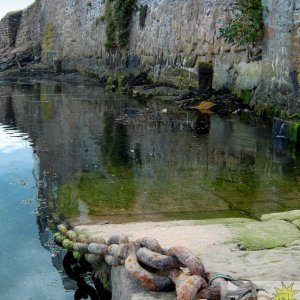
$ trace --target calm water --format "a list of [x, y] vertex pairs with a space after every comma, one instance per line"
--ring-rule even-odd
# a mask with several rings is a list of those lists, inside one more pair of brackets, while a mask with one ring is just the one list
[[74, 299], [74, 283], [68, 281], [61, 270], [59, 249], [49, 239], [53, 225], [59, 219], [68, 219], [75, 224], [106, 220], [114, 222], [222, 217], [239, 216], [259, 218], [260, 214], [300, 208], [300, 157], [295, 148], [272, 138], [270, 127], [262, 125], [253, 126], [236, 118], [205, 117], [193, 112], [182, 111], [167, 102], [139, 101], [122, 96], [106, 94], [99, 87], [91, 86], [52, 83], [18, 84], [2, 84], [0, 88], [0, 228], [2, 239], [0, 246], [0, 299]]

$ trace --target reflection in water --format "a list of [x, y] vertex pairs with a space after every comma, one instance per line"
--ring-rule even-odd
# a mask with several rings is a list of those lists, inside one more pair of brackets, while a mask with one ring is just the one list
[[257, 218], [263, 213], [299, 208], [299, 156], [291, 147], [279, 148], [273, 145], [270, 129], [261, 125], [257, 127], [250, 126], [235, 119], [223, 119], [216, 116], [203, 116], [193, 112], [180, 111], [166, 103], [151, 101], [143, 103], [121, 96], [106, 95], [100, 88], [82, 86], [50, 84], [36, 84], [31, 87], [14, 86], [13, 88], [3, 85], [10, 100], [9, 106], [6, 101], [0, 101], [0, 119], [4, 124], [7, 119], [13, 119], [20, 129], [28, 133], [39, 162], [39, 192], [47, 201], [50, 215], [61, 218], [69, 218], [73, 222], [87, 223], [99, 218], [116, 222], [132, 221], [218, 217], [229, 216], [248, 216]]
[[[105, 290], [102, 283], [97, 279], [94, 276], [91, 272], [93, 272], [93, 268], [90, 264], [86, 262], [84, 258], [81, 258], [79, 261], [75, 259], [72, 252], [67, 252], [63, 260], [63, 266], [65, 271], [68, 276], [74, 280], [77, 284], [77, 288], [74, 295], [75, 300], [85, 299], [98, 300], [107, 300], [111, 299], [111, 292]], [[86, 274], [88, 273], [92, 274], [90, 276], [92, 283], [88, 284], [86, 281]]]
[[[73, 274], [75, 270], [81, 272], [90, 270], [83, 262], [78, 263], [53, 243], [50, 229], [54, 229], [56, 223], [67, 218], [74, 224], [105, 220], [116, 222], [219, 217], [248, 216], [257, 218], [263, 213], [281, 211], [300, 208], [300, 154], [290, 144], [272, 140], [271, 130], [262, 124], [256, 127], [241, 122], [235, 118], [224, 119], [217, 116], [202, 116], [194, 112], [180, 111], [164, 102], [148, 101], [143, 103], [121, 96], [106, 95], [100, 88], [80, 85], [42, 84], [29, 85], [1, 85], [0, 106], [0, 228], [2, 239], [0, 246], [0, 264], [6, 277], [0, 279], [0, 293], [8, 299], [21, 299], [20, 293], [32, 299], [46, 299], [45, 294], [53, 299], [78, 299], [86, 297], [89, 291], [91, 297], [110, 297], [105, 290], [96, 290], [93, 286], [93, 281], [87, 282]], [[50, 281], [57, 281], [57, 275], [47, 263], [49, 255], [41, 250], [41, 244], [47, 250], [52, 252], [52, 263], [60, 273], [65, 290], [74, 292], [65, 293], [59, 285], [48, 286]], [[19, 246], [11, 251], [9, 247], [16, 239]], [[63, 264], [68, 274], [76, 281], [68, 278], [62, 270]], [[20, 202], [29, 203], [20, 210]]]

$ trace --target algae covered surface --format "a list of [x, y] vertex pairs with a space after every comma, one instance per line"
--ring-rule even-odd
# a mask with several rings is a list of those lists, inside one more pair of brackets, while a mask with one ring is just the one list
[[230, 229], [233, 231], [236, 241], [240, 243], [241, 247], [247, 250], [256, 250], [271, 249], [281, 247], [285, 247], [295, 241], [300, 239], [300, 232], [298, 228], [294, 225], [286, 221], [280, 220], [270, 220], [272, 221], [258, 222], [253, 222], [241, 224], [242, 223], [230, 225]]

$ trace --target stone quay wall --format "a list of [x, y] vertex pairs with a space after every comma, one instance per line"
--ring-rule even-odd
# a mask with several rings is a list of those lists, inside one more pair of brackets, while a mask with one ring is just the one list
[[128, 50], [121, 52], [105, 51], [105, 23], [103, 19], [105, 8], [105, 0], [37, 0], [31, 7], [23, 11], [19, 25], [13, 26], [8, 15], [0, 21], [0, 49], [14, 46], [19, 47], [25, 43], [40, 44], [42, 51], [42, 61], [51, 66], [55, 58], [61, 59], [63, 69], [95, 72], [99, 74], [109, 67], [113, 69], [121, 67], [131, 68], [139, 68], [149, 71], [155, 79], [177, 81], [185, 77], [187, 85], [195, 85], [198, 80], [197, 68], [200, 62], [212, 63], [214, 70], [213, 86], [215, 89], [228, 88], [235, 92], [252, 91], [255, 101], [269, 103], [292, 113], [300, 111], [299, 88], [299, 77], [300, 59], [299, 55], [300, 19], [300, 0], [263, 0], [265, 31], [262, 47], [250, 49], [257, 58], [250, 62], [245, 48], [228, 45], [220, 36], [219, 29], [225, 25], [228, 19], [227, 7], [232, 0], [137, 0], [137, 9], [143, 5], [148, 6], [144, 27], [139, 24], [139, 8], [133, 12]]

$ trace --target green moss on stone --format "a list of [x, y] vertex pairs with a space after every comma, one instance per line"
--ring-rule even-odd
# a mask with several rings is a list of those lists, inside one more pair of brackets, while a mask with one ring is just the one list
[[63, 248], [67, 249], [65, 250], [73, 251], [73, 247], [74, 243], [70, 240], [69, 239], [65, 239], [62, 243]]
[[79, 251], [73, 251], [72, 253], [74, 258], [78, 261], [79, 261], [82, 255]]
[[66, 234], [66, 233], [68, 230], [67, 226], [65, 224], [61, 224], [57, 226], [57, 228], [61, 234]]
[[274, 220], [272, 221], [279, 220], [283, 220], [291, 222], [297, 219], [300, 219], [300, 210], [291, 210], [293, 211], [289, 211], [280, 213], [274, 213], [262, 215], [261, 218], [262, 221], [267, 221]]
[[52, 24], [48, 23], [45, 28], [43, 35], [42, 44], [42, 51], [45, 52], [53, 49], [54, 43], [54, 29]]
[[129, 32], [130, 34], [129, 26], [132, 14], [133, 9], [135, 5], [136, 0], [107, 0], [105, 10], [106, 34], [106, 40], [104, 45], [107, 50], [114, 48], [122, 49], [128, 44], [129, 38]]
[[193, 222], [196, 225], [207, 225], [220, 224], [227, 225], [232, 224], [236, 224], [252, 222], [256, 222], [255, 220], [246, 218], [216, 218], [218, 219], [213, 219], [201, 220]]
[[59, 233], [55, 233], [53, 236], [55, 241], [60, 244], [64, 243], [62, 242], [67, 238]]
[[299, 219], [294, 220], [292, 223], [293, 224], [297, 227], [298, 227], [299, 230], [300, 228], [300, 216]]
[[244, 104], [248, 105], [249, 104], [252, 97], [252, 92], [249, 90], [242, 90], [240, 94], [240, 98], [242, 99], [243, 103]]
[[235, 237], [237, 242], [241, 243], [247, 250], [252, 250], [271, 249], [279, 247], [283, 247], [288, 245], [294, 241], [300, 239], [300, 231], [294, 225], [282, 220], [271, 220], [273, 221], [259, 222], [250, 222], [242, 224], [235, 224], [229, 225]]
[[294, 142], [299, 142], [300, 136], [300, 122], [292, 122], [289, 124], [288, 137], [288, 138]]

